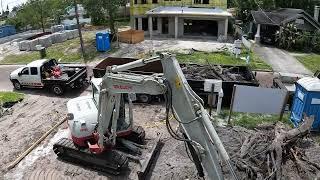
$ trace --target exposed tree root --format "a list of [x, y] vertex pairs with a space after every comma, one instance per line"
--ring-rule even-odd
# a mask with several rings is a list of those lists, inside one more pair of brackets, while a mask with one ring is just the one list
[[[308, 135], [314, 120], [314, 117], [306, 117], [303, 124], [298, 128], [292, 129], [287, 131], [285, 126], [280, 123], [270, 126], [259, 127], [254, 131], [248, 134], [243, 142], [239, 142], [240, 146], [237, 152], [233, 150], [234, 154], [230, 152], [236, 170], [238, 173], [240, 178], [245, 179], [287, 179], [293, 175], [295, 179], [314, 179], [320, 172], [320, 164], [310, 161], [302, 148], [297, 145], [301, 140]], [[291, 162], [290, 171], [288, 168]], [[226, 146], [227, 150], [232, 150], [227, 147]]]

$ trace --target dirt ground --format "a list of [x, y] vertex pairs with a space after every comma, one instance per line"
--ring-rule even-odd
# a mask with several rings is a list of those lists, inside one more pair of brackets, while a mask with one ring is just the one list
[[[85, 95], [89, 93], [90, 89], [78, 94], [68, 95], [64, 97], [54, 97], [40, 90], [33, 93], [26, 91], [27, 95], [23, 101], [13, 107], [13, 114], [0, 118], [0, 127], [2, 127], [0, 134], [0, 162], [1, 166], [0, 179], [13, 180], [26, 179], [30, 180], [45, 179], [53, 180], [58, 179], [92, 179], [96, 180], [105, 179], [137, 179], [136, 173], [139, 168], [139, 164], [132, 162], [129, 163], [130, 170], [119, 176], [113, 176], [62, 161], [57, 158], [52, 149], [53, 144], [61, 138], [70, 136], [66, 124], [61, 125], [59, 129], [50, 135], [34, 150], [12, 170], [6, 171], [5, 167], [34, 142], [47, 130], [55, 124], [62, 116], [66, 114], [66, 102], [71, 98], [76, 97], [80, 94]], [[188, 157], [186, 152], [184, 143], [177, 141], [170, 137], [165, 126], [165, 110], [163, 105], [158, 103], [149, 105], [141, 104], [135, 104], [133, 112], [134, 113], [135, 125], [143, 126], [146, 132], [146, 136], [150, 142], [155, 139], [161, 134], [164, 145], [155, 164], [153, 165], [152, 170], [149, 175], [149, 179], [163, 180], [180, 179], [199, 179], [194, 165]], [[219, 127], [217, 131], [231, 157], [236, 153], [239, 148], [237, 145], [253, 132], [241, 129], [235, 129], [231, 131], [227, 128]], [[313, 146], [307, 146], [306, 155], [311, 158], [314, 163], [320, 160], [320, 149], [312, 138]], [[263, 74], [258, 73], [256, 78], [264, 82], [262, 86], [269, 86], [270, 82], [265, 77], [271, 76], [271, 73]], [[225, 165], [223, 168], [226, 179], [232, 179]], [[292, 169], [291, 174], [295, 171], [292, 162], [288, 161], [286, 166]], [[177, 128], [175, 120], [171, 120], [174, 128]], [[242, 133], [240, 137], [239, 132]]]
[[[120, 176], [112, 176], [71, 164], [58, 160], [52, 149], [53, 144], [63, 137], [70, 137], [65, 123], [56, 131], [49, 136], [34, 150], [12, 170], [6, 172], [5, 167], [42, 135], [47, 130], [57, 122], [66, 112], [66, 103], [69, 98], [62, 98], [33, 95], [27, 95], [26, 99], [13, 107], [13, 113], [0, 119], [0, 126], [5, 128], [0, 133], [2, 147], [0, 150], [0, 158], [1, 170], [0, 179], [16, 180], [17, 179], [113, 179], [136, 179], [136, 173], [139, 168], [139, 164], [132, 162], [128, 163], [131, 170]], [[165, 115], [165, 111], [163, 105], [159, 104], [151, 105], [135, 104], [134, 109], [135, 125], [143, 126], [147, 134], [148, 141], [152, 142], [160, 135], [165, 143], [158, 158], [158, 160], [149, 176], [152, 179], [193, 179], [197, 178], [196, 171], [193, 164], [189, 159], [186, 153], [184, 144], [171, 138], [167, 132], [164, 121]]]
[[[71, 164], [58, 160], [52, 149], [53, 144], [63, 137], [70, 137], [66, 124], [62, 125], [59, 130], [53, 133], [13, 169], [9, 171], [5, 171], [5, 167], [42, 135], [47, 130], [55, 124], [66, 112], [66, 103], [70, 98], [78, 96], [77, 95], [62, 97], [53, 97], [42, 91], [37, 91], [33, 94], [29, 94], [34, 91], [26, 91], [27, 95], [25, 100], [13, 107], [13, 113], [0, 119], [0, 126], [5, 128], [0, 132], [1, 136], [0, 141], [3, 145], [0, 151], [0, 158], [1, 170], [0, 179], [16, 180], [17, 179], [136, 179], [136, 172], [139, 165], [132, 162], [130, 164], [131, 171], [128, 172], [121, 176], [115, 177]], [[134, 109], [135, 125], [143, 126], [146, 132], [147, 138], [153, 140], [157, 138], [158, 134], [162, 134], [164, 144], [157, 161], [149, 175], [149, 179], [198, 179], [197, 173], [194, 165], [188, 157], [186, 152], [184, 143], [177, 141], [170, 137], [166, 129], [164, 120], [165, 118], [165, 110], [163, 105], [159, 104], [151, 105], [135, 104]], [[90, 92], [90, 88], [81, 94], [83, 95]], [[257, 77], [265, 77], [260, 75], [258, 72]], [[173, 119], [172, 124], [177, 125]]]
[[6, 166], [18, 156], [22, 151], [26, 149], [35, 141], [45, 132], [66, 113], [65, 105], [68, 99], [62, 98], [41, 96], [37, 95], [27, 95], [25, 100], [20, 103], [16, 104], [13, 108], [14, 109], [12, 115], [3, 116], [0, 120], [0, 127], [2, 127], [0, 133], [0, 145], [1, 143], [0, 156], [1, 172], [3, 173]]

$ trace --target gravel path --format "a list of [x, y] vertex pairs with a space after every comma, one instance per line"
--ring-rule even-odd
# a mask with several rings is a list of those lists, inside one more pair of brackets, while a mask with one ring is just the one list
[[276, 72], [293, 73], [298, 74], [311, 75], [312, 73], [311, 71], [306, 68], [296, 59], [287, 52], [283, 50], [273, 47], [259, 46], [261, 47], [255, 47], [254, 51], [263, 59], [272, 66], [273, 70]]

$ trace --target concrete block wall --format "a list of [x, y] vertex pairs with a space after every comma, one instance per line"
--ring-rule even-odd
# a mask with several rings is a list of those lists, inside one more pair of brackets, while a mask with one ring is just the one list
[[69, 30], [71, 31], [67, 31], [57, 32], [49, 35], [43, 36], [33, 40], [29, 40], [21, 41], [19, 43], [19, 50], [22, 51], [35, 51], [37, 50], [36, 46], [39, 45], [40, 45], [47, 48], [48, 47], [52, 46], [52, 44], [59, 43], [61, 43], [69, 39], [73, 39], [79, 37], [79, 35], [78, 30]]

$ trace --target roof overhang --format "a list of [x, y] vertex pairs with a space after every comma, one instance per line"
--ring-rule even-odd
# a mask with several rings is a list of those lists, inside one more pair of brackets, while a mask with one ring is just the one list
[[182, 7], [167, 7], [161, 6], [150, 10], [146, 12], [146, 15], [157, 15], [176, 16], [209, 16], [226, 17], [232, 17], [232, 14], [222, 9], [218, 8], [202, 8]]
[[317, 29], [320, 29], [320, 23], [318, 22], [311, 16], [309, 14], [302, 10], [296, 9], [292, 9], [288, 8], [290, 9], [280, 9], [277, 11], [266, 12], [264, 11], [251, 11], [254, 23], [259, 24], [269, 25], [276, 26], [280, 26], [286, 24], [295, 20], [299, 18], [302, 18], [309, 22], [309, 23]]

